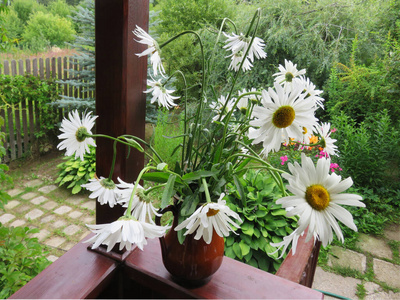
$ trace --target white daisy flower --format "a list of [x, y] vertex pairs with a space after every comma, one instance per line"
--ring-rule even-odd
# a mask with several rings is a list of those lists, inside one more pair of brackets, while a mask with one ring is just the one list
[[239, 54], [237, 53], [242, 52], [242, 57], [246, 52], [249, 46], [250, 48], [247, 57], [250, 61], [250, 62], [254, 62], [254, 55], [258, 59], [266, 58], [267, 54], [263, 50], [265, 46], [264, 41], [256, 36], [253, 41], [253, 42], [250, 47], [250, 43], [252, 38], [253, 37], [246, 37], [241, 32], [239, 36], [232, 32], [232, 36], [225, 33], [223, 34], [227, 37], [226, 44], [223, 48], [228, 50], [227, 51], [232, 51], [232, 55]]
[[292, 62], [285, 59], [285, 68], [281, 65], [277, 68], [281, 71], [272, 75], [277, 77], [274, 79], [279, 83], [284, 85], [285, 87], [290, 86], [290, 85], [294, 80], [300, 76], [305, 74], [307, 70], [303, 69], [299, 71], [298, 69], [297, 71], [297, 64], [293, 64]]
[[[224, 115], [225, 115], [232, 110], [236, 101], [236, 98], [232, 98], [227, 102], [227, 99], [224, 95], [221, 95], [221, 97], [217, 99], [217, 101], [212, 102], [209, 106], [213, 111], [217, 113], [212, 119], [214, 122], [218, 120], [221, 114]], [[227, 103], [225, 109], [223, 110], [226, 101]]]
[[86, 153], [90, 153], [89, 145], [96, 146], [93, 138], [87, 136], [92, 134], [91, 130], [95, 124], [95, 120], [98, 116], [91, 116], [91, 112], [82, 115], [82, 120], [80, 119], [78, 111], [74, 110], [68, 114], [69, 120], [66, 118], [63, 119], [60, 130], [64, 132], [57, 137], [60, 139], [65, 139], [59, 143], [56, 147], [60, 150], [66, 149], [66, 156], [70, 156], [75, 154], [75, 158], [79, 157], [83, 162], [83, 155]]
[[159, 105], [166, 107], [168, 109], [177, 105], [172, 101], [180, 98], [180, 97], [170, 95], [175, 91], [173, 90], [169, 90], [165, 88], [161, 82], [161, 78], [157, 81], [151, 80], [147, 80], [147, 85], [151, 88], [143, 92], [146, 93], [152, 93], [152, 96], [151, 103], [153, 103], [157, 101]]
[[302, 90], [300, 85], [293, 85], [293, 89], [287, 93], [279, 83], [275, 82], [274, 85], [275, 89], [269, 88], [268, 91], [264, 90], [262, 92], [261, 106], [255, 106], [253, 110], [253, 116], [255, 120], [250, 121], [249, 125], [259, 127], [254, 130], [249, 130], [248, 138], [253, 139], [253, 144], [263, 142], [264, 149], [262, 154], [267, 155], [271, 151], [279, 151], [282, 143], [289, 143], [291, 138], [298, 141], [302, 140], [304, 130], [310, 131], [316, 124], [317, 120], [314, 115], [315, 107], [314, 102], [304, 99], [304, 95], [301, 94]]
[[[140, 221], [146, 222], [150, 223], [155, 224], [153, 220], [153, 216], [162, 216], [157, 213], [157, 209], [154, 207], [152, 203], [145, 198], [143, 193], [144, 189], [139, 183], [138, 186], [132, 201], [133, 201], [131, 209], [131, 213], [133, 217]], [[125, 182], [118, 177], [119, 184], [115, 185], [120, 189], [119, 194], [119, 198], [118, 203], [123, 204], [123, 207], [128, 207], [129, 202], [134, 188], [134, 184]]]
[[324, 98], [323, 98], [319, 96], [319, 95], [324, 92], [321, 90], [316, 90], [316, 86], [311, 82], [309, 78], [305, 78], [304, 76], [300, 76], [299, 79], [299, 81], [304, 87], [303, 93], [306, 95], [305, 98], [309, 98], [315, 101], [316, 105], [317, 105], [323, 109], [324, 109], [323, 102], [324, 102]]
[[233, 70], [237, 72], [239, 70], [241, 62], [242, 62], [244, 58], [244, 62], [242, 66], [242, 71], [245, 72], [252, 69], [253, 66], [248, 57], [243, 58], [243, 53], [242, 51], [235, 53], [234, 53], [228, 57], [231, 57], [231, 62], [228, 68], [228, 70]]
[[315, 132], [319, 134], [320, 136], [320, 142], [324, 152], [327, 153], [328, 157], [332, 155], [334, 155], [339, 156], [337, 152], [337, 146], [333, 144], [338, 140], [330, 138], [331, 131], [330, 128], [330, 123], [322, 123], [322, 125], [319, 125], [315, 126]]
[[135, 54], [139, 57], [146, 56], [150, 54], [150, 60], [153, 67], [153, 71], [154, 75], [157, 75], [159, 71], [161, 75], [165, 77], [165, 70], [162, 64], [161, 58], [160, 56], [161, 50], [157, 42], [147, 33], [141, 28], [140, 27], [136, 25], [136, 29], [132, 32], [141, 40], [134, 40], [142, 44], [148, 45], [148, 49], [138, 54]]
[[198, 240], [202, 237], [207, 244], [210, 244], [213, 236], [213, 229], [221, 237], [229, 236], [230, 231], [234, 232], [231, 226], [232, 225], [237, 228], [241, 227], [233, 221], [230, 217], [242, 222], [238, 214], [234, 212], [226, 205], [226, 201], [221, 199], [226, 195], [222, 193], [217, 203], [207, 203], [197, 209], [194, 213], [175, 228], [176, 232], [185, 228], [187, 229], [184, 236], [196, 232], [194, 239]]
[[[247, 110], [249, 106], [249, 102], [258, 103], [258, 101], [256, 95], [249, 95], [247, 96], [243, 96], [239, 101], [237, 104], [237, 108], [243, 113], [245, 113]], [[253, 88], [252, 89], [248, 91], [245, 89], [241, 90], [243, 91], [238, 91], [239, 96], [241, 96], [243, 94], [250, 92], [256, 92], [256, 90], [257, 89]]]
[[317, 236], [322, 243], [324, 247], [333, 240], [333, 230], [340, 241], [344, 242], [344, 238], [336, 219], [340, 221], [345, 225], [355, 231], [357, 231], [352, 215], [340, 205], [347, 205], [361, 207], [365, 207], [365, 204], [359, 201], [363, 198], [354, 194], [342, 193], [350, 187], [353, 183], [351, 177], [341, 181], [341, 176], [334, 173], [329, 174], [331, 159], [320, 158], [315, 166], [311, 158], [302, 153], [301, 158], [301, 166], [296, 162], [293, 166], [290, 162], [288, 165], [291, 173], [281, 175], [288, 180], [289, 184], [286, 188], [295, 195], [281, 198], [275, 202], [285, 208], [293, 208], [286, 212], [287, 217], [299, 215], [297, 235], [301, 235], [308, 226], [307, 242], [313, 236]]
[[123, 217], [109, 224], [91, 225], [87, 225], [94, 234], [96, 235], [85, 241], [85, 243], [90, 243], [94, 242], [91, 249], [98, 248], [101, 244], [107, 245], [107, 253], [119, 242], [119, 250], [121, 250], [125, 247], [128, 251], [132, 249], [132, 245], [136, 245], [139, 249], [143, 250], [143, 246], [147, 244], [146, 238], [158, 238], [163, 236], [169, 227], [165, 226], [166, 227], [159, 226], [136, 220], [132, 218]]
[[89, 183], [80, 185], [93, 193], [89, 194], [89, 198], [93, 199], [97, 199], [101, 205], [107, 204], [108, 203], [111, 208], [118, 202], [119, 189], [112, 180], [104, 177], [100, 176], [100, 179], [96, 177], [89, 180]]

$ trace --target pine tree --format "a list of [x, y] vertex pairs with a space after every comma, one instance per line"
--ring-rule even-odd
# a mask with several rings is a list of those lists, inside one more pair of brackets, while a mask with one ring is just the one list
[[67, 80], [60, 81], [60, 83], [80, 89], [82, 97], [74, 97], [61, 95], [61, 99], [55, 102], [55, 106], [64, 107], [95, 110], [95, 98], [88, 96], [92, 93], [87, 93], [95, 90], [95, 30], [94, 7], [94, 0], [84, 0], [81, 5], [77, 7], [77, 11], [71, 18], [75, 24], [78, 24], [78, 29], [79, 35], [77, 35], [74, 43], [69, 45], [78, 52], [72, 56], [75, 60], [74, 65], [79, 64], [78, 70], [70, 69], [67, 72], [77, 79], [72, 78]]

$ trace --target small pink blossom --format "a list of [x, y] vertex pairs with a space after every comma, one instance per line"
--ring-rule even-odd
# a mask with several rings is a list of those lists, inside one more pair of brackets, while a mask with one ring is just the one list
[[329, 158], [329, 157], [328, 153], [324, 151], [320, 151], [319, 154], [316, 155], [316, 157], [321, 158]]
[[281, 165], [284, 165], [285, 163], [288, 159], [287, 155], [280, 157], [281, 161]]
[[342, 171], [342, 167], [341, 169], [337, 163], [331, 163], [330, 165], [330, 169], [333, 174], [337, 168], [338, 171]]
[[336, 128], [332, 128], [331, 131], [331, 133], [333, 133], [337, 131], [337, 129]]

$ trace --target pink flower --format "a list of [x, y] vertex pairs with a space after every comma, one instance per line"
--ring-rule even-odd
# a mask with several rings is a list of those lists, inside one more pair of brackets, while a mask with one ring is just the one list
[[321, 151], [320, 152], [320, 153], [316, 155], [316, 157], [323, 158], [329, 158], [329, 156], [327, 152]]
[[330, 169], [333, 174], [337, 168], [338, 171], [342, 171], [342, 167], [341, 169], [337, 163], [331, 163], [330, 165]]
[[333, 133], [337, 131], [337, 129], [336, 128], [332, 128], [331, 131], [331, 133]]
[[288, 159], [287, 155], [280, 157], [281, 161], [281, 165], [284, 165], [285, 163]]

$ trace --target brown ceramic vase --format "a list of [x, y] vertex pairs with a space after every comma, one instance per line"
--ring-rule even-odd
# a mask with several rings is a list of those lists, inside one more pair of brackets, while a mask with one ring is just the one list
[[213, 274], [218, 270], [222, 263], [224, 252], [224, 238], [219, 236], [214, 229], [212, 241], [208, 245], [201, 237], [199, 241], [194, 239], [195, 234], [187, 235], [182, 245], [179, 242], [177, 232], [173, 229], [178, 225], [175, 207], [168, 207], [162, 212], [171, 211], [174, 213], [174, 221], [172, 227], [166, 235], [160, 239], [162, 253], [162, 257], [164, 265], [168, 271], [178, 283], [188, 286], [199, 286], [208, 282]]

